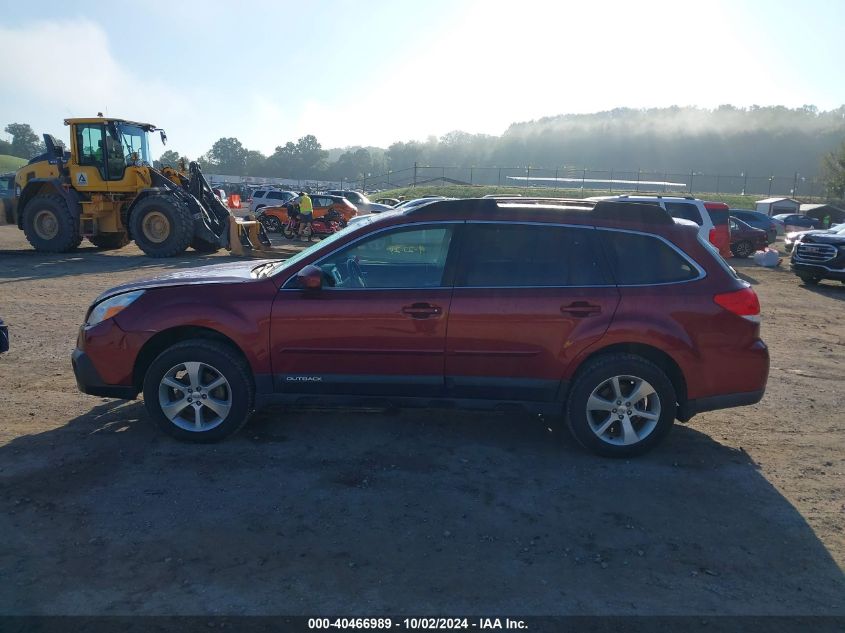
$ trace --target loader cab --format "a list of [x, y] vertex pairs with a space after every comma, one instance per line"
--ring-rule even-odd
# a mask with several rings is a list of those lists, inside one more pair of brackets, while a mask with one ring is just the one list
[[150, 186], [142, 174], [140, 178], [135, 168], [149, 167], [150, 163], [148, 132], [156, 128], [152, 125], [119, 120], [97, 118], [65, 121], [71, 128], [71, 145], [72, 161], [70, 167], [72, 186], [81, 191], [133, 192], [141, 186]]

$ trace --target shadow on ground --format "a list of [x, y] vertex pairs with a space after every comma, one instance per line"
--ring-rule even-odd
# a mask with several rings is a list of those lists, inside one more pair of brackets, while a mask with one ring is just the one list
[[553, 436], [541, 419], [524, 415], [418, 411], [398, 413], [273, 410], [257, 415], [237, 437], [214, 446], [175, 443], [150, 426], [141, 404], [108, 401], [56, 430], [17, 439], [0, 448], [0, 575], [0, 614], [249, 614], [298, 613], [669, 614], [843, 614], [843, 574], [800, 514], [763, 478], [749, 456], [686, 427], [677, 427], [664, 447], [631, 462], [598, 459]]

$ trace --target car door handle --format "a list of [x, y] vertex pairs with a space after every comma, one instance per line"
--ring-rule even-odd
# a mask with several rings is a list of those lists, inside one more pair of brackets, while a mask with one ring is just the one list
[[416, 303], [402, 308], [402, 313], [416, 319], [424, 319], [442, 314], [442, 308], [428, 303]]
[[601, 306], [592, 304], [585, 301], [576, 301], [560, 308], [561, 313], [568, 314], [577, 318], [582, 318], [597, 315], [601, 313]]

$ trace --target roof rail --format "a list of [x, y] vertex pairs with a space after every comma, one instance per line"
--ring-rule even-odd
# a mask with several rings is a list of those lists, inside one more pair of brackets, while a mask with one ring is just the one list
[[526, 207], [534, 205], [552, 211], [582, 213], [590, 213], [595, 219], [614, 220], [653, 224], [674, 224], [674, 220], [668, 212], [655, 202], [611, 200], [592, 201], [584, 199], [529, 197], [516, 199], [474, 198], [436, 201], [407, 210], [405, 213], [410, 216], [428, 215], [451, 208], [464, 213], [483, 215], [494, 215], [496, 211], [511, 208]]
[[619, 198], [641, 197], [660, 198], [674, 198], [692, 200], [698, 199], [694, 196], [690, 195], [662, 194], [651, 194], [643, 192], [642, 193], [626, 194], [621, 194], [616, 197]]

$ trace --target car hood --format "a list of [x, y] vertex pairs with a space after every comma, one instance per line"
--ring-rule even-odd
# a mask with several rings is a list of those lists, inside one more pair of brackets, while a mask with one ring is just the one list
[[821, 231], [805, 234], [802, 238], [802, 243], [820, 243], [837, 245], [838, 246], [845, 245], [845, 235], [841, 234], [833, 233], [826, 231]]
[[365, 205], [360, 206], [365, 207], [372, 211], [377, 212], [385, 211], [394, 209], [391, 206], [379, 203], [369, 203]]
[[795, 231], [787, 233], [786, 237], [793, 239], [811, 234], [820, 233], [826, 232], [824, 230], [814, 229], [799, 231]]
[[137, 280], [116, 286], [100, 294], [93, 303], [98, 303], [110, 297], [130, 291], [164, 287], [205, 284], [238, 283], [253, 281], [252, 270], [262, 264], [269, 262], [279, 262], [275, 260], [254, 260], [229, 262], [222, 264], [181, 269], [149, 278]]

